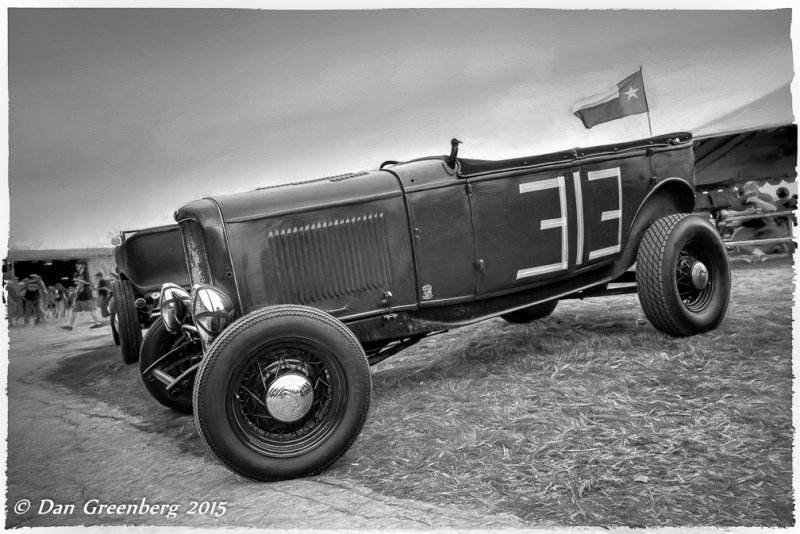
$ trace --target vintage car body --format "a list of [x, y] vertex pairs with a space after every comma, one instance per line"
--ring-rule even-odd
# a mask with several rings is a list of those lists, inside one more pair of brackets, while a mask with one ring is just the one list
[[189, 280], [179, 228], [176, 224], [172, 224], [121, 233], [119, 245], [115, 246], [114, 255], [119, 279], [129, 281], [139, 295], [160, 291], [162, 283], [167, 280], [188, 286]]
[[168, 281], [189, 288], [189, 280], [179, 228], [176, 224], [172, 224], [133, 231], [123, 231], [114, 241], [115, 247], [114, 254], [118, 279], [113, 284], [113, 294], [110, 306], [112, 332], [115, 342], [120, 346], [124, 363], [132, 363], [138, 360], [142, 337], [141, 329], [150, 325], [155, 317], [159, 315], [158, 298], [162, 284]]
[[[558, 299], [638, 291], [645, 312], [656, 327], [672, 335], [690, 335], [716, 327], [725, 315], [730, 287], [727, 259], [719, 237], [707, 221], [690, 215], [694, 205], [692, 136], [679, 132], [640, 141], [499, 161], [458, 159], [458, 141], [453, 139], [450, 155], [382, 164], [380, 169], [196, 200], [176, 210], [193, 291], [191, 295], [167, 284], [162, 291], [163, 335], [141, 350], [150, 364], [141, 371], [146, 383], [158, 382], [181, 402], [180, 411], [194, 410], [198, 431], [214, 456], [233, 471], [262, 481], [311, 474], [327, 466], [346, 450], [362, 426], [369, 400], [369, 374], [366, 367], [435, 333], [498, 315], [517, 323], [550, 314]], [[181, 359], [178, 372], [167, 369], [170, 358], [160, 353], [179, 344], [178, 337], [195, 343], [196, 359]], [[637, 274], [628, 270], [638, 258]]]
[[[634, 261], [631, 253], [621, 265], [615, 262], [640, 237], [643, 217], [648, 222], [669, 212], [691, 212], [693, 199], [692, 152], [688, 134], [675, 134], [639, 143], [574, 150], [499, 163], [461, 159], [453, 170], [443, 157], [426, 158], [365, 173], [352, 174], [195, 201], [175, 212], [185, 239], [192, 283], [217, 285], [231, 297], [238, 316], [271, 304], [305, 304], [324, 310], [350, 326], [363, 342], [375, 342], [444, 329], [577, 291], [618, 278]], [[537, 298], [528, 292], [546, 285], [548, 289]]]

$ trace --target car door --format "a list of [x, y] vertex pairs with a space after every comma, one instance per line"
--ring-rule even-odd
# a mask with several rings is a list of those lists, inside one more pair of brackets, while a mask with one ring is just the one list
[[587, 157], [578, 162], [579, 168], [575, 168], [576, 194], [581, 206], [577, 211], [576, 226], [583, 235], [578, 240], [581, 244], [576, 253], [578, 269], [616, 259], [625, 245], [625, 238], [641, 201], [649, 190], [652, 173], [649, 156], [644, 148], [612, 156], [600, 157]]
[[439, 306], [474, 300], [475, 294], [476, 273], [472, 224], [466, 182], [440, 160], [433, 159], [409, 163], [387, 169], [398, 177], [405, 193], [415, 258], [418, 302], [421, 307]]
[[508, 292], [543, 281], [567, 275], [574, 268], [575, 232], [575, 219], [573, 178], [570, 166], [562, 165], [537, 170], [504, 172], [468, 179], [469, 196], [475, 239], [475, 253], [477, 268], [477, 294], [482, 297]]

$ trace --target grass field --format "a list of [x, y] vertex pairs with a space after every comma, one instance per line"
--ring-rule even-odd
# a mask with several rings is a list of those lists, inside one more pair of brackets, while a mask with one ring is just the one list
[[679, 340], [658, 333], [645, 319], [635, 295], [561, 302], [552, 316], [531, 325], [510, 325], [499, 318], [438, 336], [373, 368], [374, 396], [370, 418], [357, 444], [327, 475], [351, 478], [381, 492], [442, 503], [458, 503], [515, 514], [534, 524], [626, 526], [787, 526], [793, 524], [792, 455], [792, 269], [787, 265], [733, 270], [734, 291], [726, 320], [716, 332]]
[[[348, 453], [321, 476], [354, 481], [383, 494], [515, 514], [534, 526], [793, 526], [792, 449], [792, 267], [786, 262], [734, 270], [732, 301], [725, 321], [716, 332], [680, 340], [658, 333], [645, 319], [635, 295], [561, 302], [551, 317], [529, 325], [510, 325], [499, 318], [436, 336], [373, 367], [374, 392], [371, 411], [363, 432]], [[189, 454], [208, 457], [190, 419], [161, 408], [145, 392], [134, 366], [124, 366], [110, 346], [65, 361], [51, 379], [80, 393], [114, 404], [148, 422], [142, 429], [159, 435]]]

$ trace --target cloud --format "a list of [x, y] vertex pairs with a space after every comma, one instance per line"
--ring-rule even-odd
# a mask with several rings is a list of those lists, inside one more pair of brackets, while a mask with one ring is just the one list
[[[14, 9], [9, 14], [10, 153], [11, 233], [15, 241], [46, 241], [51, 246], [78, 246], [97, 227], [137, 228], [169, 221], [176, 206], [199, 196], [247, 189], [272, 182], [310, 178], [376, 166], [384, 159], [404, 159], [448, 152], [451, 136], [466, 141], [461, 153], [468, 157], [509, 157], [647, 136], [647, 116], [634, 116], [586, 131], [569, 111], [574, 102], [623, 79], [642, 63], [655, 133], [688, 128], [755, 100], [793, 77], [789, 11], [703, 11], [413, 10], [322, 11]], [[42, 212], [59, 221], [57, 227], [42, 222]]]

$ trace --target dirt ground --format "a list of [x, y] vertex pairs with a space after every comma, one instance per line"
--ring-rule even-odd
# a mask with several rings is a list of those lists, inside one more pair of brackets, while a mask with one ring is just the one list
[[[9, 330], [7, 495], [6, 528], [73, 525], [153, 525], [202, 527], [241, 526], [277, 529], [427, 529], [517, 528], [524, 525], [514, 516], [503, 514], [488, 516], [465, 507], [448, 507], [384, 496], [352, 483], [324, 475], [279, 483], [255, 483], [232, 474], [208, 455], [195, 431], [192, 417], [175, 415], [149, 398], [139, 380], [137, 366], [123, 364], [108, 327], [90, 330], [89, 323], [78, 322], [73, 332], [62, 331], [57, 324], [13, 328]], [[123, 374], [129, 378], [130, 388], [122, 392], [109, 388], [109, 376]]]
[[[89, 330], [90, 323], [78, 321], [73, 332], [62, 331], [56, 323], [9, 329], [7, 489], [6, 528], [45, 526], [98, 525], [140, 525], [214, 527], [242, 526], [275, 529], [366, 529], [370, 530], [493, 529], [520, 529], [534, 526], [511, 514], [492, 514], [466, 506], [444, 506], [382, 494], [338, 476], [325, 475], [278, 483], [257, 483], [235, 476], [210, 457], [197, 434], [191, 417], [174, 414], [151, 399], [141, 385], [137, 365], [124, 365], [107, 327]], [[756, 275], [750, 266], [734, 265], [736, 271], [746, 268], [747, 276]], [[354, 462], [347, 453], [338, 462]]]

